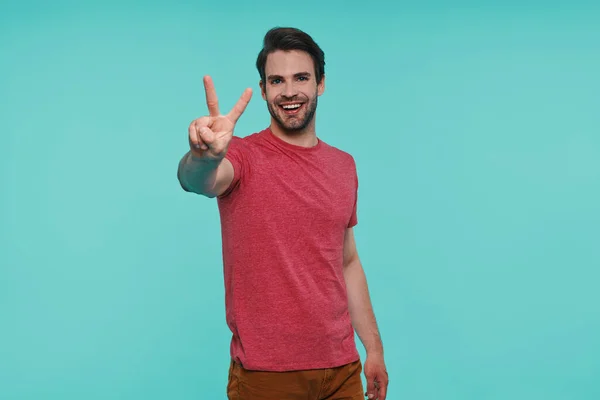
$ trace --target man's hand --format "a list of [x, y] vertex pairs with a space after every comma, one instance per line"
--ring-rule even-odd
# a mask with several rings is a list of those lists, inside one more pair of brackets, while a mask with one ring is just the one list
[[218, 104], [218, 100], [213, 82], [210, 76], [204, 76], [204, 84], [207, 104], [209, 112], [209, 116], [205, 116], [192, 121], [189, 127], [189, 141], [191, 152], [194, 157], [207, 161], [211, 161], [218, 162], [224, 158], [233, 135], [234, 128], [236, 123], [244, 111], [250, 100], [252, 95], [252, 91], [249, 87], [244, 91], [241, 97], [230, 112], [225, 115], [221, 115]]
[[384, 359], [382, 354], [367, 354], [367, 356], [364, 367], [364, 372], [367, 383], [367, 389], [365, 396], [370, 400], [385, 400], [387, 395], [388, 379], [388, 375], [385, 364]]

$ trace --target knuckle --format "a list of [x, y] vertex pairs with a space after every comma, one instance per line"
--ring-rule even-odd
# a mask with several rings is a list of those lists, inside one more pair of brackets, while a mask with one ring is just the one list
[[204, 126], [208, 125], [209, 118], [205, 116], [194, 119], [194, 120], [191, 121], [190, 126], [190, 127], [201, 128], [199, 127]]

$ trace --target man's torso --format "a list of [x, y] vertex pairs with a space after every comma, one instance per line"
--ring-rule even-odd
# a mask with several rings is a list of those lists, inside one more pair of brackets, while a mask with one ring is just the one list
[[336, 367], [358, 359], [347, 303], [346, 289], [343, 274], [343, 243], [346, 229], [356, 223], [356, 205], [357, 183], [355, 164], [351, 156], [322, 142], [313, 148], [302, 148], [286, 143], [266, 130], [243, 139], [235, 138], [228, 152], [228, 157], [234, 166], [236, 177], [229, 190], [218, 199], [222, 230], [227, 322], [233, 333], [231, 352], [233, 358], [249, 369], [279, 371]]

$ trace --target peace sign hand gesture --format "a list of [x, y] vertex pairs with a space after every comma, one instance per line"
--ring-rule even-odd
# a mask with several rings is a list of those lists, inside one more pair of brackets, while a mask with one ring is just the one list
[[245, 110], [252, 96], [252, 90], [249, 88], [246, 89], [231, 111], [227, 115], [222, 115], [219, 110], [218, 100], [213, 82], [210, 76], [204, 76], [204, 84], [207, 104], [209, 112], [209, 116], [205, 116], [192, 121], [189, 127], [189, 143], [192, 154], [197, 158], [207, 161], [214, 161], [218, 162], [224, 158], [230, 143], [236, 123]]

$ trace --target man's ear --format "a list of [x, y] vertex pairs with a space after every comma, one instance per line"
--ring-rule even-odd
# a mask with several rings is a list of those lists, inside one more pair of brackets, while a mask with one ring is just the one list
[[264, 101], [265, 99], [266, 101], [266, 94], [264, 84], [262, 80], [259, 83], [259, 84], [261, 91], [261, 95]]
[[318, 96], [320, 96], [324, 93], [325, 87], [325, 75], [322, 75], [322, 77], [321, 81], [318, 85], [317, 90], [318, 88]]

